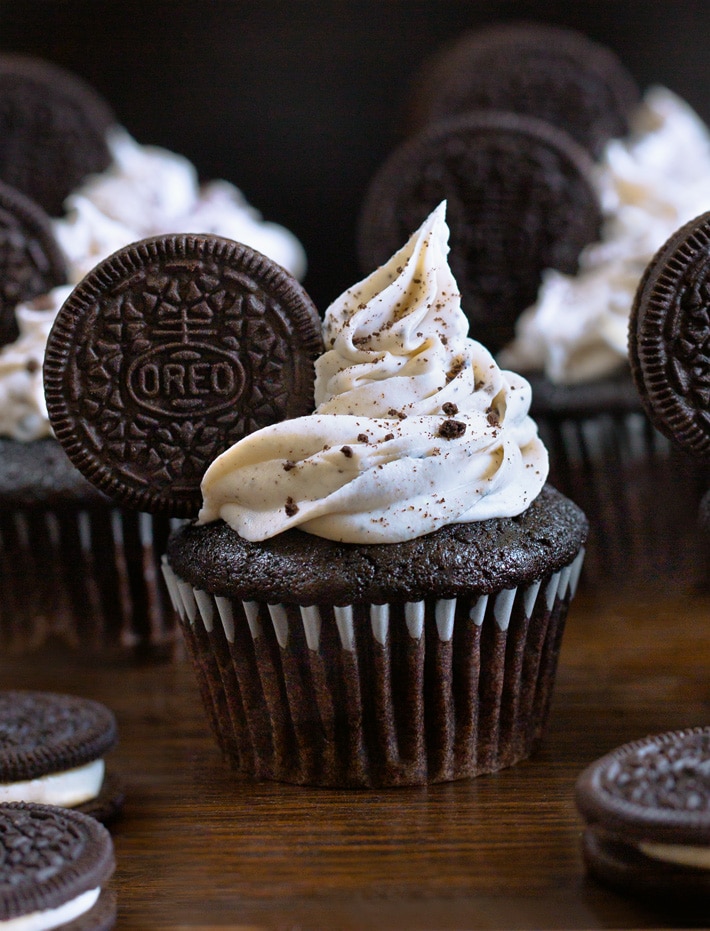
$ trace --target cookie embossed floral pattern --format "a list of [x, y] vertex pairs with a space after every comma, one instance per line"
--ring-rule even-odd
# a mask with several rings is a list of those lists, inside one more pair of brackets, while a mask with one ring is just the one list
[[[205, 463], [232, 442], [232, 437], [251, 432], [265, 422], [283, 420], [288, 414], [290, 394], [286, 384], [299, 381], [290, 347], [296, 338], [292, 324], [281, 308], [279, 298], [240, 272], [230, 288], [230, 278], [218, 269], [219, 257], [197, 266], [190, 257], [176, 257], [168, 273], [157, 261], [122, 276], [96, 300], [90, 295], [66, 373], [79, 404], [72, 425], [87, 449], [100, 448], [126, 482], [140, 488], [153, 478], [172, 485], [173, 490], [199, 482]], [[161, 455], [154, 449], [157, 437]]]

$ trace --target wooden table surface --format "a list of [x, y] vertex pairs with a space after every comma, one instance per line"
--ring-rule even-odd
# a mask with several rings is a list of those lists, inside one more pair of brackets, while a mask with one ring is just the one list
[[336, 791], [241, 781], [222, 761], [207, 727], [187, 662], [158, 665], [100, 664], [57, 655], [0, 659], [3, 686], [71, 691], [103, 701], [117, 713], [122, 742], [108, 757], [109, 770], [123, 779], [128, 794], [124, 814], [113, 828], [117, 860], [115, 879], [121, 930], [224, 928], [245, 929], [559, 929], [684, 927], [690, 920], [678, 912], [662, 913], [607, 890], [585, 878], [578, 848], [580, 825], [573, 802], [573, 784], [582, 767], [609, 749], [647, 733], [708, 723], [710, 716], [710, 597], [673, 593], [671, 585], [665, 597], [579, 595], [568, 620], [548, 735], [536, 758], [499, 774], [435, 787], [378, 791]]

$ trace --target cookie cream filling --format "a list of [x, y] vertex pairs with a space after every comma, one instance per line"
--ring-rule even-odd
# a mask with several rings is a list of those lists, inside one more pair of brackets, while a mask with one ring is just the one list
[[0, 803], [15, 802], [29, 802], [56, 805], [64, 807], [73, 807], [95, 798], [99, 795], [104, 778], [105, 766], [103, 759], [98, 759], [82, 766], [28, 780], [0, 784]]
[[154, 235], [184, 232], [215, 234], [244, 243], [268, 256], [299, 278], [305, 273], [306, 262], [303, 247], [292, 233], [278, 224], [265, 222], [237, 188], [225, 181], [216, 181], [200, 186], [194, 166], [184, 157], [157, 147], [141, 146], [120, 128], [108, 137], [114, 162], [105, 172], [92, 176], [65, 200], [66, 216], [53, 221], [53, 231], [66, 257], [70, 286], [60, 286], [36, 301], [18, 305], [15, 310], [20, 334], [16, 341], [0, 348], [0, 435], [26, 442], [52, 435], [44, 400], [41, 370], [47, 339], [56, 315], [74, 286], [99, 262], [127, 244]]
[[94, 906], [102, 890], [98, 887], [87, 891], [55, 908], [32, 912], [18, 917], [0, 921], [0, 930], [5, 931], [45, 931], [65, 925], [86, 913]]
[[609, 142], [597, 167], [597, 182], [605, 218], [600, 241], [588, 245], [581, 254], [578, 274], [571, 276], [550, 269], [545, 272], [536, 303], [520, 316], [513, 342], [500, 353], [497, 361], [520, 371], [541, 371], [554, 383], [577, 383], [605, 377], [624, 367], [627, 359], [628, 319], [639, 280], [654, 253], [681, 225], [710, 208], [710, 131], [691, 108], [670, 90], [656, 86], [648, 90], [634, 120], [630, 137]]
[[487, 349], [467, 336], [468, 324], [447, 258], [449, 234], [443, 202], [392, 259], [335, 301], [326, 311], [324, 329], [325, 352], [316, 363], [315, 414], [274, 424], [244, 438], [216, 459], [203, 477], [201, 523], [223, 518], [247, 541], [264, 540], [292, 527], [337, 541], [353, 543], [397, 542], [416, 538], [447, 524], [516, 515], [526, 509], [542, 488], [548, 472], [547, 453], [528, 414], [531, 394], [527, 380], [499, 368]]
[[706, 847], [675, 844], [640, 842], [637, 847], [644, 854], [652, 858], [685, 866], [694, 867], [699, 869], [710, 870], [710, 849]]

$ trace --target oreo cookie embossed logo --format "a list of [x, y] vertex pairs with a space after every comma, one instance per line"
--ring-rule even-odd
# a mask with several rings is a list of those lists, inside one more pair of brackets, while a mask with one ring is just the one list
[[180, 342], [154, 348], [133, 361], [127, 372], [127, 385], [129, 393], [137, 405], [152, 412], [191, 415], [197, 412], [204, 416], [216, 413], [234, 404], [242, 393], [245, 382], [244, 371], [236, 358], [216, 347], [193, 342], [189, 348]]

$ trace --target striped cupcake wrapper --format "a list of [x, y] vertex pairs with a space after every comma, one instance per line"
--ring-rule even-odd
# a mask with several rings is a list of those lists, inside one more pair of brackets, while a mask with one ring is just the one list
[[172, 525], [168, 518], [98, 506], [90, 508], [79, 507], [11, 509], [0, 513], [0, 643], [5, 651], [19, 653], [41, 648], [46, 642], [60, 640], [70, 647], [97, 654], [128, 650], [169, 656], [176, 641], [176, 625], [159, 564]]
[[357, 787], [412, 785], [446, 781], [500, 770], [530, 755], [546, 724], [567, 608], [577, 586], [584, 554], [583, 549], [570, 565], [530, 585], [475, 598], [431, 599], [403, 604], [332, 606], [273, 605], [211, 595], [178, 578], [164, 557], [163, 568], [168, 589], [181, 624], [210, 722], [223, 753], [239, 771], [257, 778], [326, 786]]
[[549, 452], [551, 469], [550, 482], [583, 509], [590, 519], [584, 586], [644, 584], [673, 577], [674, 584], [686, 584], [690, 587], [706, 582], [707, 556], [702, 556], [704, 544], [696, 526], [697, 511], [706, 483], [707, 467], [674, 447], [640, 412], [617, 411], [576, 417], [562, 414], [535, 414], [540, 434]]

